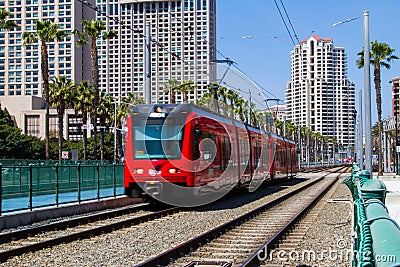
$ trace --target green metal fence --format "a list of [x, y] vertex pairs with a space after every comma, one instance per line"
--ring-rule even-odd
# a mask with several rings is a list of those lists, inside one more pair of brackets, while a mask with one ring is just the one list
[[37, 208], [42, 207], [77, 202], [96, 199], [100, 199], [106, 197], [115, 197], [123, 194], [123, 165], [106, 162], [93, 161], [89, 162], [37, 161], [26, 161], [2, 160], [0, 163], [0, 213]]
[[357, 164], [353, 164], [352, 175], [342, 181], [348, 186], [352, 194], [354, 203], [354, 216], [353, 235], [354, 241], [352, 266], [363, 267], [391, 267], [400, 266], [400, 226], [389, 215], [385, 205], [386, 189], [384, 183], [379, 180], [372, 179], [371, 174], [365, 170], [362, 171]]

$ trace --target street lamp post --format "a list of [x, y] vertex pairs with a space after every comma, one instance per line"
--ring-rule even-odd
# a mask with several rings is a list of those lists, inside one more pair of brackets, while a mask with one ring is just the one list
[[307, 157], [307, 165], [309, 169], [310, 167], [310, 86], [309, 81], [310, 80], [306, 79], [306, 86], [307, 110], [307, 126], [308, 130], [307, 135], [307, 151], [306, 149]]
[[364, 161], [363, 154], [364, 156], [363, 149], [363, 131], [362, 114], [363, 110], [362, 99], [362, 90], [359, 90], [359, 103], [358, 122], [358, 139], [357, 143], [358, 151], [358, 162], [361, 169], [363, 169]]
[[365, 140], [366, 138], [365, 145], [365, 157], [366, 169], [372, 174], [372, 135], [371, 112], [371, 99], [370, 76], [370, 52], [369, 29], [369, 14], [368, 10], [363, 12], [364, 18], [364, 77], [365, 99]]
[[116, 126], [117, 118], [116, 119], [117, 113], [117, 103], [119, 102], [115, 101], [113, 102], [114, 106], [114, 162], [116, 162], [117, 158], [116, 141], [116, 128], [117, 130]]
[[301, 129], [300, 125], [296, 126], [298, 127], [298, 153], [297, 151], [298, 157], [298, 168], [300, 171], [301, 167]]
[[[370, 75], [370, 52], [369, 29], [369, 11], [363, 11], [363, 15], [364, 21], [363, 25], [364, 35], [364, 88], [365, 100], [364, 99], [365, 124], [365, 169], [369, 171], [372, 175], [372, 135], [371, 112], [371, 98]], [[338, 25], [358, 19], [357, 17], [353, 19], [349, 19], [345, 21], [334, 23], [332, 26]], [[362, 136], [362, 127], [360, 127], [361, 134]], [[362, 153], [361, 156], [361, 162], [362, 160]]]

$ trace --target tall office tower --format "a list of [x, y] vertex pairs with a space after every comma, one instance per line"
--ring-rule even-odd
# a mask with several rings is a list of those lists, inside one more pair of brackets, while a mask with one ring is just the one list
[[[150, 54], [151, 82], [151, 103], [170, 103], [170, 97], [168, 93], [164, 93], [164, 85], [168, 80], [175, 79], [181, 82], [185, 80], [192, 80], [197, 86], [197, 90], [188, 94], [189, 101], [193, 101], [207, 91], [207, 85], [216, 80], [215, 60], [216, 56], [216, 0], [184, 0], [180, 1], [144, 0], [97, 0], [97, 5], [100, 10], [97, 17], [107, 22], [108, 30], [114, 30], [118, 32], [118, 37], [107, 41], [98, 40], [99, 50], [100, 90], [104, 90], [114, 97], [121, 97], [130, 92], [136, 92], [145, 97], [146, 69], [145, 42], [146, 22], [150, 22], [151, 48]], [[176, 92], [176, 102], [182, 101], [182, 95]]]
[[353, 113], [355, 109], [355, 85], [347, 79], [347, 59], [344, 48], [340, 47], [333, 47], [333, 39], [324, 39], [314, 34], [313, 36], [297, 45], [291, 53], [291, 81], [287, 83], [286, 96], [287, 111], [288, 113], [287, 118], [297, 125], [308, 126], [312, 131], [320, 133], [324, 136], [336, 138], [337, 142], [343, 145], [343, 148], [350, 148], [354, 146], [354, 128], [355, 122], [353, 117]]
[[[19, 96], [34, 95], [41, 96], [42, 92], [42, 79], [40, 66], [41, 62], [41, 49], [39, 41], [24, 46], [22, 36], [23, 32], [35, 32], [36, 28], [36, 20], [50, 20], [55, 23], [61, 25], [60, 29], [70, 32], [76, 28], [81, 30], [80, 23], [81, 19], [93, 19], [96, 15], [83, 11], [82, 5], [78, 1], [72, 0], [7, 0], [1, 3], [0, 6], [5, 7], [12, 14], [9, 19], [15, 21], [20, 27], [8, 32], [0, 31], [0, 96]], [[90, 47], [75, 47], [75, 37], [71, 36], [57, 42], [51, 42], [47, 43], [49, 59], [49, 70], [50, 77], [60, 76], [64, 75], [75, 81], [79, 81], [83, 79], [83, 73], [87, 72], [90, 75], [90, 57], [85, 57], [88, 51], [90, 55]], [[87, 80], [91, 76], [85, 77]]]
[[[1, 2], [0, 6], [11, 12], [10, 20], [14, 20], [20, 27], [7, 32], [3, 30], [0, 31], [0, 100], [2, 107], [6, 107], [14, 117], [18, 127], [22, 128], [24, 133], [44, 137], [44, 117], [45, 111], [42, 97], [41, 48], [40, 40], [30, 44], [24, 45], [22, 37], [23, 32], [36, 32], [36, 20], [44, 21], [48, 20], [61, 25], [60, 29], [70, 32], [75, 29], [81, 29], [80, 20], [85, 19], [91, 20], [95, 18], [95, 14], [82, 10], [87, 8], [82, 6], [78, 1], [72, 0], [6, 0]], [[58, 42], [48, 42], [49, 70], [50, 79], [59, 76], [66, 76], [76, 82], [86, 79], [90, 81], [90, 46], [79, 47], [75, 46], [75, 36], [70, 36]], [[50, 116], [50, 131], [57, 131], [57, 117], [54, 110]]]

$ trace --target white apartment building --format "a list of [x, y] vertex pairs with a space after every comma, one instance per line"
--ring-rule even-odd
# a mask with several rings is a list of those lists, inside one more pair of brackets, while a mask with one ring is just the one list
[[333, 47], [333, 40], [321, 38], [315, 35], [297, 45], [291, 53], [291, 81], [287, 83], [286, 95], [287, 113], [287, 119], [298, 125], [308, 126], [313, 131], [329, 137], [335, 137], [338, 143], [343, 145], [343, 147], [354, 147], [354, 124], [353, 113], [355, 109], [355, 85], [347, 79], [347, 58], [344, 47]]
[[[179, 1], [147, 0], [97, 0], [97, 6], [101, 11], [97, 17], [107, 22], [108, 30], [114, 30], [118, 32], [118, 37], [107, 41], [98, 40], [99, 49], [100, 89], [115, 97], [123, 96], [130, 92], [135, 92], [144, 97], [146, 76], [145, 69], [146, 65], [145, 50], [145, 33], [146, 21], [150, 21], [150, 29], [152, 42], [151, 47], [151, 103], [170, 103], [169, 94], [164, 93], [164, 83], [171, 79], [175, 79], [179, 81], [192, 80], [197, 86], [196, 91], [188, 93], [189, 101], [193, 101], [207, 91], [207, 85], [216, 80], [215, 60], [216, 56], [216, 0], [185, 0]], [[176, 102], [180, 102], [182, 98], [181, 93], [176, 93]]]
[[[22, 129], [24, 133], [40, 137], [44, 137], [45, 106], [42, 97], [42, 86], [40, 41], [24, 46], [22, 36], [23, 32], [36, 32], [36, 21], [50, 20], [60, 25], [60, 29], [70, 32], [75, 29], [82, 29], [80, 22], [84, 19], [90, 20], [95, 18], [95, 14], [86, 10], [79, 1], [71, 0], [6, 0], [0, 2], [0, 6], [11, 12], [10, 20], [14, 20], [20, 27], [7, 32], [0, 30], [0, 100], [2, 107], [6, 107], [14, 117], [18, 127]], [[58, 42], [51, 42], [47, 44], [49, 59], [49, 70], [50, 78], [64, 75], [76, 82], [83, 80], [90, 80], [90, 46], [76, 47], [74, 36], [70, 36]], [[50, 119], [50, 131], [57, 131], [57, 119], [55, 110], [51, 110]], [[68, 130], [66, 129], [65, 137]]]

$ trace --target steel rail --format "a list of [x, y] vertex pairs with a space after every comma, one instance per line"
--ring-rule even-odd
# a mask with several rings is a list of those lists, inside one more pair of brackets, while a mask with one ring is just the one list
[[263, 212], [271, 207], [276, 205], [290, 197], [295, 195], [300, 192], [324, 179], [328, 174], [326, 174], [311, 182], [291, 192], [274, 200], [269, 201], [268, 203], [256, 209], [238, 217], [218, 227], [208, 231], [207, 232], [189, 240], [156, 256], [148, 260], [138, 264], [136, 267], [143, 267], [164, 266], [168, 264], [172, 260], [174, 260], [182, 256], [182, 254], [187, 253], [193, 249], [199, 247], [203, 243], [207, 243], [211, 240], [216, 238], [232, 228], [245, 222]]
[[[63, 230], [67, 228], [102, 220], [127, 214], [141, 210], [149, 206], [149, 203], [141, 204], [136, 206], [113, 210], [85, 216], [86, 217], [73, 218], [42, 225], [32, 228], [27, 229], [23, 229], [5, 233], [0, 233], [0, 244], [6, 243], [12, 241], [23, 239], [41, 233], [56, 230]], [[85, 214], [80, 214], [81, 217]]]
[[315, 206], [318, 202], [333, 186], [338, 180], [338, 176], [330, 182], [318, 195], [314, 197], [310, 203], [300, 211], [287, 223], [281, 228], [261, 246], [254, 254], [249, 257], [249, 259], [242, 264], [241, 267], [248, 267], [259, 266], [260, 261], [259, 258], [261, 254], [268, 255], [268, 249], [276, 245], [285, 235], [288, 231], [294, 227], [297, 222], [301, 220], [301, 219], [311, 208]]
[[12, 256], [16, 256], [35, 251], [48, 247], [54, 246], [63, 243], [71, 242], [76, 240], [111, 232], [128, 226], [134, 225], [152, 220], [166, 216], [180, 211], [180, 208], [174, 207], [176, 208], [169, 208], [164, 210], [141, 216], [133, 218], [128, 219], [114, 223], [101, 226], [75, 233], [64, 236], [54, 238], [36, 243], [31, 244], [0, 252], [0, 262], [3, 262]]

